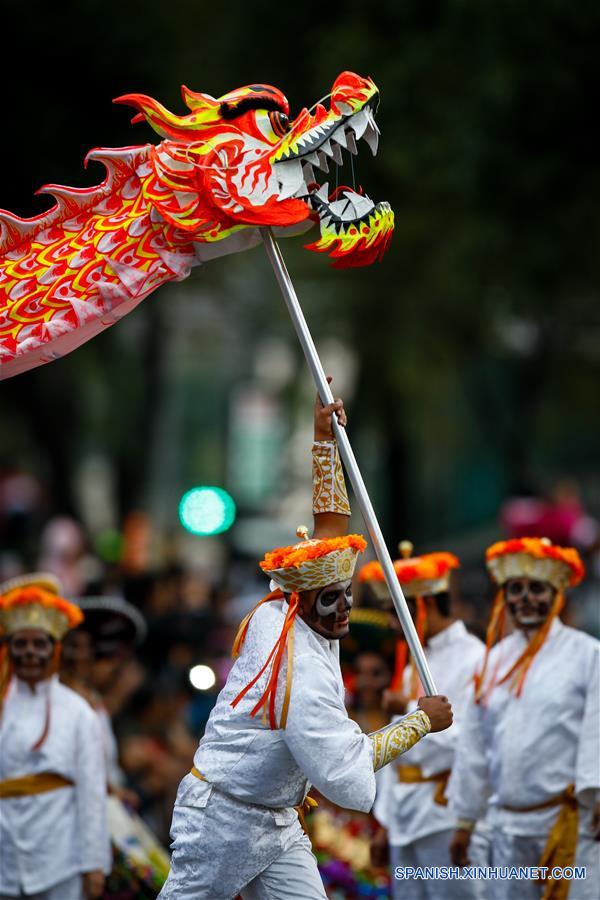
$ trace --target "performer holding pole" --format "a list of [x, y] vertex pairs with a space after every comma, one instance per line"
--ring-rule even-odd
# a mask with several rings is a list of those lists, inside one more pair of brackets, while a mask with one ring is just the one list
[[0, 651], [0, 900], [25, 896], [41, 900], [90, 900], [102, 896], [105, 873], [110, 870], [108, 832], [106, 820], [106, 780], [100, 728], [95, 714], [86, 701], [58, 681], [57, 668], [61, 641], [66, 632], [84, 619], [80, 609], [59, 596], [60, 584], [51, 575], [30, 575], [0, 585], [0, 627], [6, 639]]
[[307, 539], [307, 529], [297, 529], [302, 541], [267, 553], [260, 566], [271, 581], [271, 591], [242, 622], [233, 648], [236, 661], [219, 696], [194, 759], [194, 766], [179, 787], [172, 823], [173, 852], [171, 873], [161, 894], [162, 900], [226, 900], [241, 893], [244, 900], [276, 896], [279, 900], [323, 900], [325, 894], [309, 842], [301, 827], [302, 806], [310, 802], [307, 793], [311, 784], [335, 804], [363, 811], [371, 810], [375, 797], [375, 771], [406, 751], [430, 731], [440, 731], [450, 726], [453, 714], [445, 697], [423, 697], [414, 713], [367, 736], [347, 715], [339, 659], [339, 640], [349, 632], [349, 614], [352, 604], [351, 581], [358, 554], [367, 544], [360, 535], [347, 534], [349, 506], [331, 420], [334, 413], [342, 429], [347, 420], [340, 400], [322, 406], [317, 400], [313, 452], [314, 493], [314, 539]]
[[[338, 443], [342, 459], [346, 467], [366, 525], [379, 561], [397, 614], [403, 629], [410, 650], [426, 693], [430, 695], [436, 695], [436, 689], [428, 664], [407, 606], [403, 592], [395, 573], [393, 564], [349, 440], [343, 427], [334, 419], [333, 424], [333, 433]], [[270, 228], [260, 228], [267, 255], [272, 266], [306, 359], [314, 379], [323, 405], [332, 404], [333, 397], [319, 357], [281, 253]]]

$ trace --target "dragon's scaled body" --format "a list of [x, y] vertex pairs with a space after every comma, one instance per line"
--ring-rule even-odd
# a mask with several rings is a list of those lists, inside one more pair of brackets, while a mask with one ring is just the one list
[[321, 237], [309, 248], [330, 254], [336, 266], [366, 265], [381, 257], [390, 242], [394, 216], [387, 202], [375, 204], [361, 192], [342, 186], [331, 193], [315, 179], [315, 169], [327, 172], [329, 162], [342, 163], [342, 147], [356, 154], [356, 141], [363, 137], [375, 154], [379, 134], [374, 118], [379, 94], [373, 81], [345, 71], [335, 80], [327, 107], [319, 103], [290, 121], [288, 101], [279, 90], [262, 84], [243, 87], [217, 99], [182, 88], [189, 114], [179, 117], [151, 98], [135, 94], [117, 99], [139, 110], [133, 121], [146, 119], [163, 140], [157, 145], [93, 150], [86, 159], [102, 162], [108, 171], [105, 181], [97, 187], [79, 189], [47, 184], [41, 190], [57, 199], [51, 211], [27, 220], [0, 210], [0, 377], [11, 376], [62, 356], [126, 314], [163, 282], [185, 279], [193, 266], [214, 257], [249, 248], [260, 242], [259, 226], [272, 226], [278, 234], [299, 234], [318, 221]]

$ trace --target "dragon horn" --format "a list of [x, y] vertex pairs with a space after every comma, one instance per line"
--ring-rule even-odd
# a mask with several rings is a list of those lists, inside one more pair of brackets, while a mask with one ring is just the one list
[[182, 98], [187, 107], [192, 111], [212, 109], [219, 105], [219, 101], [209, 94], [194, 92], [182, 84], [181, 89]]
[[150, 97], [140, 94], [129, 94], [116, 98], [113, 102], [132, 106], [140, 112], [131, 121], [135, 123], [146, 120], [161, 137], [184, 142], [190, 142], [196, 138], [195, 132], [202, 129], [205, 125], [218, 117], [218, 104], [211, 108], [207, 103], [203, 109], [199, 109], [187, 116], [178, 116], [172, 113], [157, 101]]

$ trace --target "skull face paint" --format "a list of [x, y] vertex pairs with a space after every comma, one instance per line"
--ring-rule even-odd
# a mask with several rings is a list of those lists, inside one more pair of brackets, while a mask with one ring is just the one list
[[[346, 636], [349, 631], [349, 615], [353, 604], [351, 580], [330, 584], [313, 592], [307, 592], [305, 596], [304, 613], [302, 617], [314, 631], [331, 640], [338, 640]], [[308, 603], [312, 604], [307, 612]]]
[[536, 579], [522, 578], [514, 578], [506, 582], [504, 588], [506, 603], [517, 627], [524, 629], [540, 627], [548, 617], [556, 591], [550, 583]]
[[51, 636], [41, 629], [22, 629], [10, 637], [8, 645], [9, 656], [13, 666], [16, 676], [22, 680], [32, 685], [48, 677], [51, 673], [54, 654], [55, 643]]

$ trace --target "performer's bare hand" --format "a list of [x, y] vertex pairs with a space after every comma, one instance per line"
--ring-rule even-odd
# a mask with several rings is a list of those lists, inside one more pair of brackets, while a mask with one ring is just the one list
[[592, 830], [595, 841], [600, 841], [600, 801], [594, 805], [592, 816]]
[[447, 697], [440, 695], [435, 696], [421, 697], [418, 702], [418, 706], [426, 713], [430, 720], [432, 732], [438, 732], [447, 729], [453, 723], [453, 716], [452, 709]]
[[386, 867], [389, 863], [389, 849], [387, 829], [381, 828], [370, 842], [370, 849], [371, 863], [373, 867], [380, 868]]
[[101, 897], [104, 891], [105, 875], [100, 869], [83, 874], [83, 891], [85, 900], [96, 900]]
[[464, 829], [460, 829], [455, 832], [451, 842], [449, 850], [452, 864], [459, 867], [470, 865], [470, 861], [468, 853], [471, 837], [471, 831]]
[[405, 715], [409, 698], [401, 691], [395, 691], [388, 689], [383, 691], [382, 702], [382, 709], [390, 714]]
[[[334, 437], [332, 423], [332, 416], [335, 412], [340, 426], [345, 427], [347, 423], [347, 419], [342, 400], [339, 398], [334, 401], [334, 403], [323, 406], [318, 394], [315, 401], [314, 424], [314, 439], [318, 441], [326, 440], [332, 440]], [[330, 385], [332, 381], [332, 377], [328, 375], [327, 380]]]

